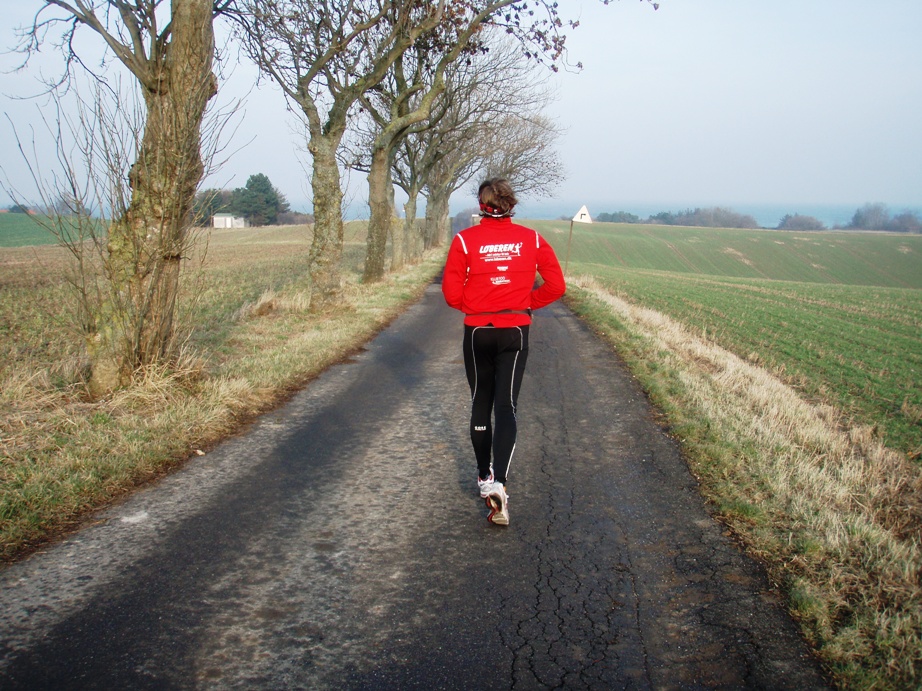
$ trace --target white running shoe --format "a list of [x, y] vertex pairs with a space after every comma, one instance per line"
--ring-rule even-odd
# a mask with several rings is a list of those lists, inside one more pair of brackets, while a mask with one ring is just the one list
[[494, 479], [492, 471], [487, 479], [480, 479], [478, 476], [478, 485], [480, 493], [481, 498], [487, 498], [493, 485]]
[[502, 483], [494, 481], [486, 499], [486, 504], [491, 510], [488, 520], [493, 523], [499, 525], [509, 525], [508, 496]]

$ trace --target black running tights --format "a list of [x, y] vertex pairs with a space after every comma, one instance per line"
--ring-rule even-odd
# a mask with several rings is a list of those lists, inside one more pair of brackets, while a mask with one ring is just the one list
[[463, 347], [464, 361], [472, 398], [470, 433], [478, 468], [479, 477], [487, 478], [492, 470], [495, 480], [505, 485], [509, 466], [515, 447], [517, 434], [516, 411], [517, 400], [523, 377], [528, 353], [528, 326], [501, 328], [490, 326], [466, 326]]

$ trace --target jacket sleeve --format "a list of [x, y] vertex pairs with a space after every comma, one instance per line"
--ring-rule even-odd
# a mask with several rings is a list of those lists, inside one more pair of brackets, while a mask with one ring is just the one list
[[456, 235], [453, 240], [448, 253], [442, 280], [442, 292], [447, 304], [453, 308], [461, 310], [464, 287], [467, 277], [467, 263], [463, 243], [460, 235]]
[[564, 276], [553, 248], [545, 241], [543, 237], [539, 236], [537, 259], [537, 270], [543, 280], [543, 284], [531, 293], [531, 309], [538, 309], [551, 303], [563, 296], [566, 290], [566, 286]]

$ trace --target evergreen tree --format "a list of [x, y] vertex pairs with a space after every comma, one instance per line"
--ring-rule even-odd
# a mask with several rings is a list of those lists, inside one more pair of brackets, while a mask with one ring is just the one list
[[279, 214], [290, 211], [290, 206], [282, 193], [275, 189], [266, 175], [260, 173], [249, 177], [245, 187], [234, 189], [231, 207], [234, 213], [243, 216], [254, 226], [271, 225], [277, 223]]

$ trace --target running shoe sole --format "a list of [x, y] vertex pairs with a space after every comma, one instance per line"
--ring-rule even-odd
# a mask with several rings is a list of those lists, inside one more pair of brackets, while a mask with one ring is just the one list
[[509, 520], [508, 509], [502, 511], [498, 501], [492, 496], [488, 496], [485, 500], [486, 506], [490, 509], [490, 513], [487, 518], [489, 522], [498, 525], [509, 525]]

